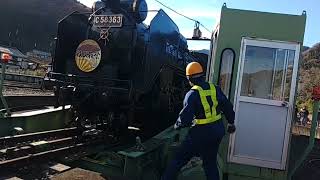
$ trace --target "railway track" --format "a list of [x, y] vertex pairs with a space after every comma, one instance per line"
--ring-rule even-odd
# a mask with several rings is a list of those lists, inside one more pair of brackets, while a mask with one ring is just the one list
[[31, 83], [16, 81], [4, 81], [4, 84], [2, 84], [6, 87], [21, 88], [26, 88], [37, 89], [41, 89], [41, 85], [40, 81], [39, 83]]
[[108, 142], [108, 140], [102, 131], [96, 130], [97, 132], [93, 134], [87, 135], [75, 127], [59, 129], [54, 130], [32, 133], [12, 136], [0, 137], [0, 178], [8, 176], [14, 176], [23, 177], [23, 179], [33, 179], [36, 177], [47, 177], [48, 173], [42, 174], [40, 173], [43, 166], [47, 166], [52, 162], [56, 162], [65, 158], [70, 159], [74, 158], [76, 159], [86, 155], [89, 147], [90, 146], [103, 142]]
[[39, 76], [34, 76], [22, 74], [8, 73], [6, 73], [4, 77], [4, 86], [7, 87], [25, 88], [27, 88], [40, 89], [43, 79], [43, 77]]
[[36, 83], [40, 82], [44, 79], [43, 78], [42, 76], [37, 76], [22, 74], [12, 73], [9, 72], [5, 73], [5, 75], [4, 80], [11, 81], [23, 82]]
[[[1, 137], [0, 140], [0, 153], [1, 151], [0, 158], [2, 161], [0, 162], [0, 166], [12, 160], [14, 156], [19, 154], [21, 151], [25, 151], [32, 147], [42, 144], [38, 142], [42, 142], [45, 141], [49, 143], [54, 140], [61, 139], [65, 139], [66, 136], [75, 136], [76, 134], [76, 128], [67, 128], [65, 129], [61, 129], [49, 131], [39, 132], [26, 134], [11, 136]], [[15, 149], [15, 151], [11, 153], [8, 151]], [[11, 158], [7, 158], [9, 157], [8, 152], [10, 154]]]
[[36, 160], [40, 160], [42, 158], [48, 158], [53, 155], [58, 153], [62, 153], [68, 150], [75, 148], [79, 148], [89, 143], [84, 139], [80, 139], [81, 133], [74, 126], [73, 128], [68, 128], [48, 131], [33, 133], [26, 134], [13, 136], [9, 136], [0, 138], [0, 168], [9, 168], [13, 165], [22, 164], [26, 161]]

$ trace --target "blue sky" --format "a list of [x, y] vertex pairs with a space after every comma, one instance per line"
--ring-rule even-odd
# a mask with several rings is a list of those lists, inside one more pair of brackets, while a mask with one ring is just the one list
[[[304, 45], [311, 46], [320, 41], [320, 0], [159, 0], [163, 3], [183, 14], [194, 19], [196, 19], [206, 26], [208, 29], [213, 30], [218, 22], [219, 21], [220, 11], [223, 4], [225, 2], [229, 8], [243, 9], [278, 13], [295, 14], [300, 15], [305, 9], [307, 12], [307, 22], [305, 36]], [[157, 10], [161, 8], [171, 17], [178, 26], [182, 34], [186, 37], [191, 37], [193, 32], [194, 22], [176, 14], [162, 6], [154, 0], [147, 0], [149, 10]], [[205, 42], [190, 42], [188, 46], [192, 49], [198, 49], [209, 48], [209, 44]], [[145, 23], [148, 24], [156, 13], [154, 12], [149, 12]], [[90, 7], [95, 0], [77, 0]], [[210, 33], [202, 28], [201, 30], [204, 37], [210, 37]]]

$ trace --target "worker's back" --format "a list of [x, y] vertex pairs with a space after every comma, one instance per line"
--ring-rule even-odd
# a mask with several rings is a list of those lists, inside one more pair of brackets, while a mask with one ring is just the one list
[[219, 179], [219, 175], [216, 161], [219, 145], [225, 133], [225, 131], [221, 116], [222, 111], [231, 125], [228, 124], [228, 132], [235, 131], [234, 122], [234, 113], [232, 104], [228, 100], [219, 87], [204, 81], [203, 70], [200, 64], [196, 62], [188, 63], [186, 70], [186, 75], [192, 88], [186, 95], [184, 101], [184, 106], [180, 113], [176, 123], [173, 128], [178, 129], [191, 126], [188, 134], [182, 143], [178, 151], [177, 151], [175, 159], [171, 161], [163, 176], [163, 180], [170, 180], [175, 179], [178, 171], [194, 156], [200, 156], [203, 161], [203, 166], [208, 180], [214, 180]]
[[[206, 137], [218, 136], [219, 137], [224, 136], [225, 132], [224, 126], [222, 120], [218, 120], [216, 121], [211, 123], [203, 124], [194, 124], [193, 126], [190, 130], [191, 135], [195, 138], [198, 139], [206, 139]], [[190, 98], [188, 99], [195, 104], [193, 104], [194, 110], [194, 115], [195, 119], [206, 119], [205, 114], [203, 106], [201, 102], [200, 93], [196, 90], [192, 89], [187, 93], [186, 98]], [[204, 90], [210, 90], [210, 86], [208, 82], [207, 84], [203, 79], [195, 84], [199, 86]], [[206, 97], [211, 109], [214, 104], [212, 99], [211, 96], [206, 96]], [[217, 114], [221, 114], [221, 108], [219, 105], [219, 101], [216, 110]], [[219, 96], [221, 91], [219, 87], [214, 87], [218, 90], [216, 91], [217, 96]], [[218, 101], [222, 98], [217, 98]]]

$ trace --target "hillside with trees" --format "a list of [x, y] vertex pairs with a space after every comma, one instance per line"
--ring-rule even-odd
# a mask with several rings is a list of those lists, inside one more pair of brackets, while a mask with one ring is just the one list
[[67, 15], [75, 11], [84, 12], [91, 11], [87, 7], [75, 0], [0, 0], [0, 23], [1, 21], [0, 30], [0, 45], [10, 45], [16, 47], [24, 52], [31, 50], [34, 48], [45, 51], [52, 51], [54, 47], [53, 46], [54, 39], [56, 35], [58, 21]]
[[302, 60], [300, 63], [299, 77], [298, 92], [297, 103], [299, 107], [306, 105], [310, 111], [312, 108], [312, 102], [311, 98], [312, 94], [312, 88], [315, 86], [320, 86], [320, 43], [317, 43], [317, 44], [310, 48], [306, 50], [302, 53]]

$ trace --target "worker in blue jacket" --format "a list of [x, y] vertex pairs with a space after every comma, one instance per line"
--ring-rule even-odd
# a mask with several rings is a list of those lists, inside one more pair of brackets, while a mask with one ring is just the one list
[[203, 166], [207, 179], [208, 180], [219, 180], [219, 174], [217, 166], [217, 156], [219, 145], [225, 133], [224, 125], [221, 119], [221, 113], [223, 112], [228, 122], [228, 132], [232, 134], [235, 130], [234, 121], [235, 114], [233, 110], [233, 106], [223, 93], [219, 87], [205, 81], [203, 69], [201, 65], [196, 62], [191, 62], [186, 68], [186, 75], [190, 85], [192, 86], [191, 90], [185, 95], [184, 106], [174, 126], [176, 130], [185, 127], [191, 127], [185, 139], [182, 143], [177, 152], [174, 160], [168, 166], [162, 178], [164, 180], [175, 180], [180, 169], [185, 165], [186, 165], [191, 158], [197, 156], [203, 160]]

